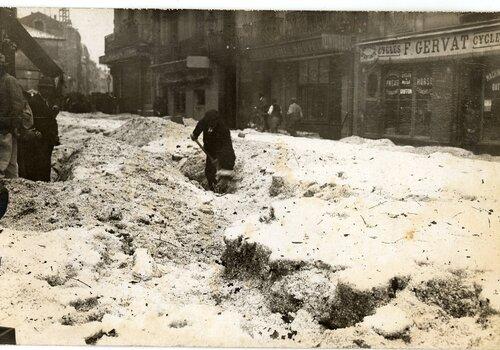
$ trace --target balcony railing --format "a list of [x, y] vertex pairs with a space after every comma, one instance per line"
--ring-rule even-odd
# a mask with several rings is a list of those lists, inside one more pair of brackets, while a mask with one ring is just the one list
[[178, 42], [174, 42], [156, 48], [156, 58], [155, 63], [157, 64], [184, 59], [188, 56], [207, 56], [212, 58], [226, 56], [235, 50], [237, 46], [236, 40], [233, 38], [229, 38], [221, 32], [211, 32], [204, 35], [200, 35]]
[[285, 17], [280, 17], [268, 18], [245, 24], [239, 28], [237, 34], [241, 48], [260, 46], [277, 42], [290, 41], [316, 36], [327, 33], [336, 34], [344, 34], [349, 35], [363, 29], [365, 25], [364, 21], [359, 21], [358, 14], [351, 13], [347, 14], [339, 12], [309, 12], [295, 11], [287, 13]]

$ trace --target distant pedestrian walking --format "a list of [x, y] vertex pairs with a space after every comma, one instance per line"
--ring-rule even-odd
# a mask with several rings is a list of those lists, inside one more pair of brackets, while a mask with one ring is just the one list
[[291, 136], [295, 136], [297, 135], [296, 130], [299, 122], [303, 119], [303, 115], [301, 107], [297, 104], [296, 98], [292, 98], [288, 110], [287, 115], [286, 126], [287, 130]]
[[281, 106], [278, 104], [276, 99], [273, 99], [268, 111], [269, 119], [268, 117], [269, 124], [269, 128], [271, 132], [275, 133], [278, 131], [278, 127], [281, 122], [282, 118], [282, 115]]

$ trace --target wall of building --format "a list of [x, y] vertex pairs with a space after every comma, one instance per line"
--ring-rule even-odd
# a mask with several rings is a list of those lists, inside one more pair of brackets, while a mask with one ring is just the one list
[[60, 22], [56, 19], [39, 12], [36, 12], [19, 19], [22, 24], [30, 27], [35, 28], [64, 39], [57, 44], [57, 49], [54, 44], [46, 40], [42, 42], [38, 40], [49, 54], [65, 73], [65, 82], [64, 93], [79, 92], [85, 94], [92, 93], [95, 86], [94, 79], [98, 79], [95, 64], [90, 58], [87, 50], [81, 42], [81, 38], [79, 32], [74, 28], [67, 24]]

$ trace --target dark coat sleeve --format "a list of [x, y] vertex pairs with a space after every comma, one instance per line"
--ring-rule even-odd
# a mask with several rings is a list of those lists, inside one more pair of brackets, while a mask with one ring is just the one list
[[204, 117], [200, 120], [199, 120], [193, 132], [193, 135], [197, 138], [199, 137], [201, 133], [205, 130], [207, 125], [207, 121], [205, 117]]
[[10, 116], [15, 118], [22, 114], [25, 107], [26, 101], [24, 97], [22, 88], [16, 79], [9, 75], [6, 79], [6, 86], [11, 105], [10, 108]]
[[224, 169], [232, 170], [234, 166], [235, 162], [235, 155], [233, 147], [232, 142], [230, 131], [227, 127], [222, 127], [218, 131], [217, 136], [218, 140], [217, 141], [218, 145], [216, 152], [216, 157], [219, 161], [219, 165]]

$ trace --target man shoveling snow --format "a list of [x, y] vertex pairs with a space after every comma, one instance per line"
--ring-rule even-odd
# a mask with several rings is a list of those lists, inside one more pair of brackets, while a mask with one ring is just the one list
[[[233, 147], [229, 129], [221, 118], [216, 110], [210, 110], [205, 113], [203, 118], [198, 122], [191, 136], [192, 141], [196, 141], [201, 133], [203, 133], [203, 141], [204, 145], [203, 149], [207, 155], [205, 169], [205, 174], [208, 181], [208, 185], [211, 190], [215, 192], [218, 184], [218, 176], [221, 180], [224, 178], [231, 177], [236, 158]], [[225, 183], [224, 180], [219, 182]]]

